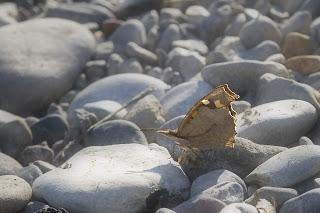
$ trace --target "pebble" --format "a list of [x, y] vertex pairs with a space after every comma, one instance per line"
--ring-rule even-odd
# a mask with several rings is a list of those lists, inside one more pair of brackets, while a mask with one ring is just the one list
[[0, 177], [4, 175], [16, 175], [18, 170], [22, 168], [21, 164], [13, 158], [1, 152], [0, 153]]
[[138, 126], [131, 122], [123, 120], [114, 120], [105, 122], [95, 127], [90, 131], [88, 133], [85, 139], [85, 146], [101, 146], [117, 144], [121, 144], [136, 143], [146, 145], [148, 144], [147, 140], [145, 136]]
[[227, 27], [225, 30], [225, 35], [230, 36], [238, 36], [240, 32], [242, 27], [246, 24], [247, 20], [246, 15], [243, 13], [239, 13], [234, 19]]
[[50, 149], [50, 148], [46, 142], [45, 142], [38, 145], [34, 145], [28, 146], [21, 152], [20, 157], [20, 163], [21, 161], [23, 165], [28, 165], [28, 164], [38, 160], [42, 160], [46, 162], [51, 163], [54, 157], [54, 153], [52, 149]]
[[210, 16], [210, 14], [208, 10], [204, 7], [200, 5], [192, 5], [188, 7], [185, 12], [186, 18], [188, 21], [189, 22], [195, 24], [199, 24], [209, 16]]
[[181, 34], [179, 26], [175, 24], [170, 24], [160, 36], [160, 39], [157, 48], [164, 50], [164, 51], [168, 52], [170, 51], [172, 47], [172, 43], [177, 40], [181, 40]]
[[117, 73], [113, 73], [115, 74], [126, 73], [134, 73], [141, 74], [143, 73], [143, 69], [141, 64], [137, 59], [133, 58], [131, 58], [124, 60], [117, 68]]
[[172, 43], [173, 48], [179, 47], [185, 49], [192, 51], [198, 52], [198, 53], [202, 55], [206, 55], [208, 52], [208, 48], [204, 42], [200, 40], [195, 40], [189, 39], [191, 40], [177, 40]]
[[244, 196], [246, 194], [247, 188], [243, 180], [238, 176], [232, 172], [229, 171], [224, 169], [220, 169], [218, 170], [214, 170], [210, 172], [200, 176], [192, 182], [191, 189], [191, 193], [190, 191], [191, 197], [192, 197], [210, 188], [219, 185], [217, 184], [222, 184], [223, 187], [223, 183], [230, 182], [237, 183], [241, 185]]
[[40, 160], [35, 160], [37, 161], [33, 161], [32, 164], [33, 165], [37, 166], [41, 171], [43, 174], [52, 170], [56, 168], [55, 166], [47, 162]]
[[232, 203], [223, 208], [219, 213], [259, 213], [257, 209], [253, 206], [245, 203]]
[[179, 85], [174, 87], [170, 90], [161, 98], [160, 102], [163, 107], [165, 114], [165, 118], [168, 120], [181, 115], [185, 115], [194, 104], [201, 98], [207, 94], [212, 90], [212, 86], [207, 83], [203, 81], [199, 81], [197, 82], [188, 82], [180, 84]]
[[[94, 147], [89, 147], [82, 150], [72, 157], [61, 167], [40, 176], [33, 184], [33, 193], [35, 197], [45, 199], [50, 205], [57, 206], [67, 209], [71, 212], [77, 212], [81, 213], [90, 212], [94, 212], [101, 213], [108, 209], [108, 211], [129, 212], [141, 212], [147, 209], [152, 210], [158, 202], [177, 202], [187, 198], [189, 186], [189, 181], [178, 164], [171, 159], [169, 153], [163, 148], [155, 144], [150, 144], [149, 146], [137, 144], [122, 144], [117, 145]], [[149, 187], [151, 183], [154, 187]], [[93, 189], [96, 193], [91, 193]], [[87, 199], [89, 195], [92, 199]], [[105, 202], [98, 202], [102, 200]]]
[[320, 197], [320, 189], [318, 188], [319, 189], [314, 189], [307, 192], [297, 197], [291, 199], [285, 202], [282, 206], [279, 212], [280, 213], [290, 213], [288, 212], [302, 213], [306, 212], [311, 213], [316, 213], [320, 211], [320, 207], [319, 203]]
[[291, 32], [297, 32], [301, 33], [306, 34], [308, 35], [310, 32], [310, 25], [312, 21], [312, 17], [310, 13], [307, 11], [297, 11], [297, 12], [293, 14], [290, 18], [283, 23], [280, 28], [283, 35], [284, 36]]
[[296, 56], [303, 55], [307, 55], [312, 54], [314, 47], [314, 43], [309, 36], [296, 32], [290, 32], [292, 33], [288, 33], [285, 38], [283, 44], [283, 54], [286, 58], [290, 58]]
[[2, 175], [0, 178], [0, 212], [9, 213], [14, 213], [19, 211], [23, 209], [28, 203], [31, 198], [32, 194], [32, 190], [28, 183], [22, 179], [16, 176], [12, 175]]
[[298, 142], [299, 145], [314, 145], [314, 144], [310, 138], [304, 136], [300, 138]]
[[100, 79], [101, 78], [105, 76], [106, 76], [107, 72], [107, 65], [106, 61], [102, 60], [97, 60], [93, 61], [90, 61], [86, 63], [85, 71], [86, 77], [87, 78], [89, 82], [93, 82]]
[[137, 58], [146, 64], [156, 64], [158, 60], [158, 59], [157, 55], [150, 51], [140, 46], [133, 42], [129, 42], [127, 45], [126, 50], [126, 52], [129, 57], [133, 57]]
[[159, 24], [159, 15], [157, 11], [156, 10], [152, 10], [148, 12], [141, 18], [141, 22], [144, 24], [146, 31], [147, 32], [148, 32], [155, 26]]
[[279, 208], [285, 202], [290, 199], [298, 196], [299, 194], [297, 190], [289, 188], [283, 188], [264, 186], [266, 187], [262, 187], [255, 191], [255, 193], [247, 199], [244, 201], [247, 203], [255, 206], [258, 202], [260, 199], [264, 199], [274, 204], [276, 208]]
[[204, 80], [209, 83], [214, 87], [222, 84], [227, 83], [231, 89], [241, 96], [243, 94], [256, 85], [258, 80], [263, 74], [268, 73], [272, 73], [279, 76], [288, 77], [289, 74], [286, 68], [281, 64], [273, 62], [264, 62], [245, 60], [246, 61], [234, 62], [229, 62], [213, 64], [207, 66], [202, 69], [201, 73]]
[[40, 119], [38, 122], [31, 126], [32, 136], [33, 134], [33, 140], [34, 144], [38, 144], [44, 141], [46, 141], [50, 146], [56, 142], [64, 138], [65, 135], [68, 130], [69, 126], [66, 120], [61, 116], [56, 114], [51, 114], [53, 115], [48, 115]]
[[18, 176], [23, 179], [32, 186], [33, 182], [39, 177], [43, 174], [42, 171], [36, 166], [31, 164], [28, 166], [24, 167], [17, 171], [17, 176]]
[[47, 206], [46, 204], [38, 201], [32, 201], [28, 203], [23, 210], [22, 213], [33, 213], [37, 212], [46, 206]]
[[20, 119], [24, 119], [21, 117], [6, 111], [0, 109], [0, 126], [6, 123], [7, 123]]
[[152, 93], [158, 97], [164, 94], [164, 90], [168, 89], [171, 87], [162, 81], [158, 79], [148, 76], [140, 74], [121, 74], [108, 77], [107, 77], [95, 82], [80, 92], [77, 96], [72, 102], [69, 108], [68, 113], [68, 120], [71, 127], [75, 127], [73, 126], [76, 125], [75, 114], [75, 110], [81, 108], [85, 104], [98, 101], [104, 100], [108, 100], [115, 101], [121, 104], [125, 104], [133, 98], [142, 92], [152, 87], [156, 90]]
[[12, 157], [17, 157], [23, 149], [27, 146], [32, 144], [33, 137], [30, 129], [26, 122], [23, 120], [15, 120], [10, 122], [9, 122], [0, 126], [0, 147], [3, 153], [4, 153]]
[[102, 31], [105, 37], [108, 37], [112, 35], [116, 29], [120, 27], [122, 24], [123, 26], [123, 21], [117, 19], [111, 18], [109, 19], [107, 19], [103, 21], [102, 26]]
[[[256, 143], [280, 146], [285, 146], [297, 142], [299, 138], [309, 132], [315, 124], [317, 120], [317, 111], [310, 103], [303, 101], [291, 99], [293, 100], [284, 100], [271, 102], [254, 107], [249, 110], [245, 111], [237, 116], [236, 127], [238, 137], [246, 138]], [[271, 131], [274, 134], [270, 134]]]
[[256, 183], [262, 186], [287, 187], [292, 186], [317, 174], [320, 170], [319, 164], [320, 158], [319, 159], [320, 148], [316, 145], [304, 145], [302, 146], [294, 147], [280, 153], [272, 157], [268, 160], [260, 165], [256, 168], [246, 177], [245, 181], [248, 183]]
[[320, 70], [319, 65], [320, 67], [320, 56], [314, 55], [306, 55], [302, 56], [296, 56], [286, 60], [285, 65], [288, 69], [291, 69], [299, 72], [305, 75], [308, 75], [317, 72], [319, 72]]
[[110, 36], [110, 40], [116, 45], [120, 46], [120, 48], [125, 48], [126, 46], [129, 42], [133, 42], [140, 46], [143, 46], [146, 42], [146, 31], [144, 26], [139, 20], [135, 19], [131, 19], [122, 24], [119, 28], [117, 28], [115, 32]]
[[215, 198], [208, 196], [205, 195], [201, 196], [200, 195], [192, 198], [182, 203], [174, 208], [174, 212], [179, 213], [192, 213], [196, 212], [203, 213], [220, 213], [220, 212], [226, 205], [226, 204], [219, 200]]
[[[0, 43], [1, 60], [0, 71], [1, 80], [0, 83], [0, 108], [18, 114], [29, 114], [37, 111], [49, 104], [69, 90], [79, 74], [81, 70], [94, 51], [95, 42], [91, 32], [80, 25], [71, 21], [49, 18], [51, 19], [35, 19], [6, 27], [0, 29], [0, 34], [2, 39]], [[16, 46], [17, 42], [26, 44]], [[16, 93], [17, 89], [21, 92]]]
[[263, 41], [268, 40], [275, 41], [273, 42], [280, 43], [282, 35], [280, 30], [276, 24], [276, 23], [272, 21], [272, 20], [265, 16], [260, 16], [256, 19], [254, 19], [246, 23], [241, 29], [239, 35], [241, 41], [245, 47], [249, 49], [257, 45]]

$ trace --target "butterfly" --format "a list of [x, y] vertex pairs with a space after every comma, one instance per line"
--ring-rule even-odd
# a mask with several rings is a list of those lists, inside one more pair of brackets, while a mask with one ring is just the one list
[[157, 132], [173, 138], [178, 145], [186, 148], [199, 150], [201, 151], [227, 147], [234, 148], [236, 131], [235, 128], [235, 119], [236, 113], [232, 108], [231, 103], [241, 97], [229, 89], [228, 84], [224, 84], [217, 87], [208, 94], [202, 98], [191, 108], [182, 121], [178, 128], [174, 130], [168, 129], [163, 129], [157, 130]]

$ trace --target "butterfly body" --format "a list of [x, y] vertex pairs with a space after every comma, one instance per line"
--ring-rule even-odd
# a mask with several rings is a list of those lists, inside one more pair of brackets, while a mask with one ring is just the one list
[[226, 84], [218, 87], [198, 101], [190, 110], [182, 121], [177, 130], [159, 130], [158, 132], [174, 138], [178, 145], [191, 149], [206, 150], [228, 147], [234, 147], [236, 130], [235, 132], [235, 115], [236, 115], [231, 106], [231, 102], [236, 100], [240, 97], [230, 90]]

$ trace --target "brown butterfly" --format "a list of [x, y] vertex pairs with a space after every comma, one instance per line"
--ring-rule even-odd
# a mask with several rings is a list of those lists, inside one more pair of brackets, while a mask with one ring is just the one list
[[188, 112], [178, 128], [174, 130], [166, 129], [157, 130], [157, 132], [161, 133], [169, 137], [173, 137], [177, 144], [183, 147], [192, 149], [205, 150], [228, 147], [233, 148], [235, 143], [235, 117], [236, 113], [232, 108], [230, 104], [233, 101], [237, 100], [240, 96], [230, 90], [227, 84], [225, 84], [217, 87], [207, 95], [200, 99]]

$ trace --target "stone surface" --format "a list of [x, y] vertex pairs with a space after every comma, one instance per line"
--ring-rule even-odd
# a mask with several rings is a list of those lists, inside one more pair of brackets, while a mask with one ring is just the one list
[[243, 13], [239, 13], [234, 19], [227, 27], [225, 31], [225, 34], [229, 36], [238, 36], [240, 32], [241, 29], [247, 21], [246, 15]]
[[127, 21], [121, 26], [111, 35], [110, 40], [116, 45], [118, 45], [122, 47], [120, 48], [125, 48], [125, 47], [129, 42], [133, 42], [140, 46], [143, 46], [146, 42], [146, 31], [144, 26], [140, 21], [135, 19], [132, 19]]
[[17, 212], [25, 207], [31, 198], [32, 194], [32, 190], [28, 183], [22, 179], [16, 176], [12, 175], [4, 175], [0, 177], [0, 212], [9, 213], [13, 213]]
[[258, 82], [258, 86], [255, 93], [254, 101], [253, 101], [255, 105], [260, 105], [266, 103], [282, 100], [289, 99], [295, 99], [304, 101], [308, 102], [314, 106], [317, 110], [319, 112], [320, 107], [319, 103], [320, 93], [311, 87], [305, 84], [299, 83], [293, 80], [276, 76], [271, 74], [266, 74], [261, 76]]
[[51, 163], [54, 157], [54, 153], [52, 149], [49, 148], [47, 143], [45, 142], [38, 145], [34, 145], [28, 146], [21, 152], [20, 157], [20, 163], [21, 161], [23, 165], [28, 165], [28, 164], [38, 160], [42, 160], [46, 162]]
[[260, 16], [256, 19], [254, 19], [248, 22], [241, 28], [239, 36], [241, 41], [244, 45], [248, 49], [253, 47], [257, 45], [261, 42], [267, 40], [275, 41], [276, 43], [280, 43], [281, 39], [281, 32], [275, 22], [272, 21], [272, 20], [265, 16]]
[[[1, 55], [0, 77], [2, 80], [0, 84], [0, 108], [19, 114], [29, 114], [38, 110], [48, 105], [49, 103], [58, 98], [71, 88], [74, 81], [85, 64], [93, 53], [95, 42], [91, 33], [86, 29], [78, 24], [70, 21], [59, 19], [35, 19], [14, 25], [9, 25], [0, 29], [0, 34], [2, 39], [0, 43]], [[18, 43], [23, 43], [26, 45], [15, 45]]]
[[85, 104], [98, 101], [104, 100], [108, 100], [115, 101], [121, 104], [125, 104], [132, 100], [134, 97], [151, 88], [154, 88], [155, 90], [152, 94], [158, 97], [164, 94], [164, 90], [168, 89], [171, 87], [162, 81], [158, 79], [148, 76], [140, 74], [120, 74], [113, 76], [107, 77], [95, 82], [80, 92], [72, 102], [68, 111], [68, 120], [71, 127], [73, 127], [76, 125], [75, 114], [75, 110], [82, 107]]
[[220, 170], [214, 170], [210, 172], [200, 176], [196, 179], [193, 182], [191, 186], [191, 197], [196, 195], [207, 189], [222, 183], [227, 182], [234, 182], [239, 184], [242, 186], [244, 195], [246, 194], [247, 188], [244, 182], [240, 177], [233, 173], [227, 170], [223, 169], [218, 169]]
[[85, 139], [85, 146], [101, 146], [117, 144], [123, 144], [136, 143], [145, 145], [149, 143], [146, 140], [145, 136], [138, 126], [131, 122], [123, 120], [114, 120], [112, 121], [104, 122], [96, 127], [89, 131]]
[[48, 115], [40, 119], [38, 122], [31, 126], [31, 129], [33, 137], [34, 144], [38, 144], [44, 141], [48, 142], [49, 145], [53, 145], [56, 141], [63, 139], [65, 135], [68, 130], [68, 126], [69, 126], [67, 122], [63, 117], [56, 114], [51, 114], [53, 115]]
[[12, 157], [17, 157], [22, 150], [28, 145], [32, 145], [32, 141], [33, 137], [30, 129], [26, 122], [23, 120], [15, 120], [10, 122], [9, 122], [1, 126], [0, 127], [0, 149], [6, 154], [7, 154]]
[[320, 189], [318, 188], [319, 189], [314, 189], [307, 192], [297, 197], [291, 199], [284, 203], [281, 208], [279, 212], [280, 213], [288, 213], [293, 212], [298, 213], [302, 213], [306, 212], [311, 213], [316, 213], [320, 211], [320, 207], [319, 203], [320, 197]]
[[173, 70], [180, 72], [180, 73], [183, 78], [185, 82], [195, 76], [198, 72], [200, 72], [203, 67], [205, 64], [205, 58], [196, 52], [188, 50], [179, 47], [175, 47], [168, 55], [168, 59], [167, 60], [166, 65], [172, 67]]
[[281, 25], [281, 31], [284, 36], [291, 32], [299, 32], [305, 34], [309, 34], [310, 30], [310, 25], [312, 21], [312, 17], [310, 13], [307, 11], [299, 11], [295, 13], [287, 20]]
[[30, 164], [31, 165], [22, 168], [17, 172], [17, 176], [18, 176], [23, 179], [32, 186], [33, 182], [39, 177], [43, 174], [42, 172], [37, 166]]
[[286, 60], [285, 65], [288, 69], [291, 69], [299, 72], [305, 75], [308, 75], [320, 71], [320, 56], [314, 55], [306, 55], [302, 56], [296, 56]]
[[110, 212], [139, 212], [147, 210], [154, 211], [153, 209], [158, 202], [165, 203], [171, 202], [171, 206], [185, 199], [188, 193], [189, 181], [177, 163], [172, 160], [169, 154], [165, 149], [153, 144], [148, 146], [137, 144], [124, 144], [99, 147], [89, 147], [80, 151], [65, 163], [62, 168], [56, 169], [43, 175], [36, 180], [33, 185], [33, 192], [36, 197], [44, 199], [54, 207], [62, 207], [72, 212], [86, 213], [89, 212], [103, 213]]
[[284, 56], [288, 58], [295, 56], [304, 55], [311, 55], [314, 49], [314, 43], [309, 36], [300, 33], [294, 32], [291, 33], [289, 33], [285, 38], [283, 44], [283, 49], [282, 51]]
[[299, 140], [299, 138], [309, 132], [315, 124], [317, 120], [317, 111], [310, 103], [303, 101], [290, 99], [292, 100], [285, 100], [272, 102], [254, 107], [238, 115], [236, 123], [237, 136], [249, 139], [259, 144], [264, 144], [282, 146], [286, 146]]
[[161, 35], [159, 42], [157, 47], [167, 52], [169, 52], [172, 47], [172, 43], [177, 40], [181, 40], [181, 34], [179, 26], [175, 24], [170, 24]]
[[196, 212], [203, 213], [219, 213], [221, 209], [223, 209], [226, 204], [219, 200], [214, 198], [209, 197], [204, 195], [205, 196], [196, 196], [182, 203], [174, 208], [174, 212], [179, 213], [192, 213]]
[[258, 211], [254, 206], [244, 203], [232, 203], [223, 208], [219, 213], [258, 213]]
[[276, 155], [260, 165], [256, 168], [246, 177], [245, 181], [249, 183], [256, 183], [262, 186], [289, 187], [313, 176], [320, 171], [319, 163], [320, 159], [319, 155], [320, 151], [320, 147], [315, 145], [304, 145], [302, 146], [294, 147]]
[[160, 101], [166, 114], [165, 116], [167, 120], [182, 115], [186, 114], [193, 105], [200, 99], [211, 91], [212, 89], [211, 85], [203, 81], [200, 81], [196, 82], [188, 82], [180, 84], [179, 85], [174, 87], [165, 94]]
[[173, 42], [172, 45], [174, 48], [177, 47], [183, 48], [188, 50], [197, 52], [202, 55], [206, 55], [208, 52], [208, 48], [204, 42], [200, 40], [177, 40]]
[[37, 212], [42, 209], [42, 208], [46, 206], [46, 204], [38, 201], [32, 201], [28, 203], [23, 210], [22, 213], [33, 213]]
[[283, 188], [271, 187], [265, 186], [267, 187], [262, 187], [258, 189], [255, 193], [246, 200], [244, 201], [247, 203], [255, 206], [261, 198], [267, 200], [275, 205], [276, 208], [281, 207], [281, 205], [285, 202], [290, 199], [298, 196], [299, 194], [297, 190], [289, 188]]
[[157, 55], [150, 51], [140, 46], [133, 42], [129, 42], [126, 47], [126, 53], [128, 56], [137, 58], [143, 62], [147, 64], [156, 64], [158, 59]]
[[231, 62], [219, 63], [210, 65], [203, 68], [201, 72], [203, 79], [209, 83], [214, 87], [222, 84], [227, 83], [231, 89], [241, 96], [243, 94], [249, 90], [250, 88], [255, 87], [259, 77], [266, 73], [272, 73], [284, 77], [288, 77], [288, 72], [284, 66], [278, 63], [272, 62], [265, 62], [253, 61], [245, 60], [247, 61], [235, 62]]
[[21, 164], [13, 158], [5, 154], [0, 152], [0, 176], [5, 175], [16, 175], [18, 170], [22, 168]]
[[31, 163], [36, 166], [40, 169], [42, 173], [45, 173], [52, 170], [56, 168], [55, 166], [47, 162], [40, 160], [38, 160]]
[[81, 23], [85, 23], [94, 22], [101, 24], [105, 19], [113, 18], [114, 16], [112, 12], [106, 8], [100, 5], [96, 4], [81, 2], [82, 3], [79, 2], [75, 3], [66, 3], [54, 5], [49, 5], [46, 12], [46, 17], [53, 17], [67, 19]]
[[2, 110], [0, 110], [0, 126], [6, 123], [11, 122], [15, 120], [22, 119], [22, 118], [16, 115], [6, 111]]

